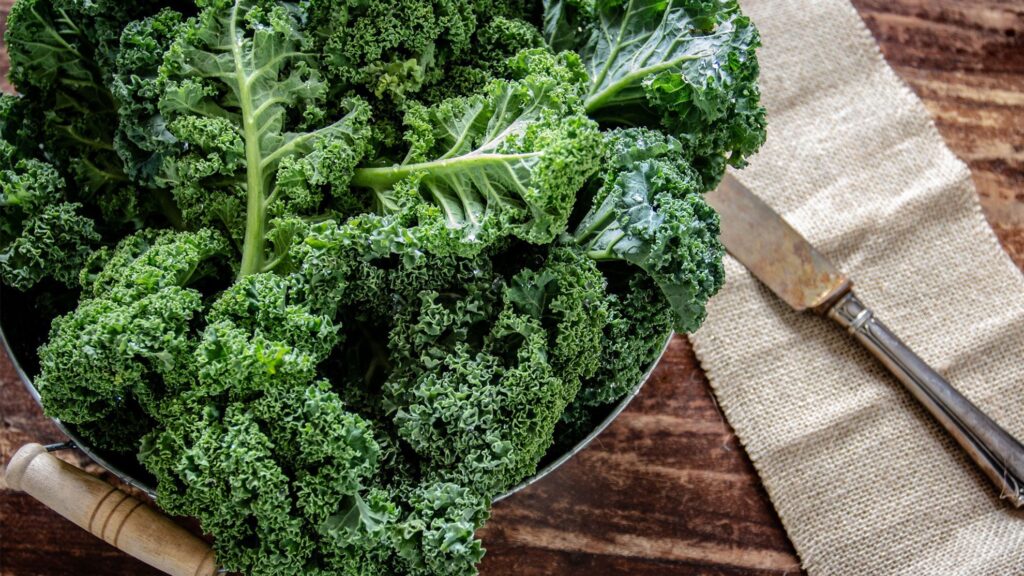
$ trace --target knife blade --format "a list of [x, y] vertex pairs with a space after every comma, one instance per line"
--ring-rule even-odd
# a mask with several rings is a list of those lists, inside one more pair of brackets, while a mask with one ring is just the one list
[[721, 221], [721, 239], [727, 251], [773, 292], [797, 312], [811, 311], [832, 319], [848, 330], [854, 338], [878, 359], [956, 441], [1000, 491], [1000, 497], [1008, 499], [1016, 507], [1024, 506], [1024, 445], [973, 404], [898, 338], [854, 293], [852, 281], [805, 239], [776, 212], [734, 177], [728, 173], [718, 188], [706, 195], [707, 202], [719, 213]]
[[779, 297], [796, 311], [817, 310], [833, 302], [850, 288], [849, 279], [811, 245], [776, 212], [728, 173], [717, 189], [705, 198], [719, 214], [722, 222], [721, 239], [728, 251]]

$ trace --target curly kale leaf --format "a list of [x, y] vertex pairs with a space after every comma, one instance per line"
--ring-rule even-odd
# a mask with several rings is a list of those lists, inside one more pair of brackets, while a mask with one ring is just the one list
[[223, 239], [213, 231], [206, 230], [194, 233], [145, 232], [126, 238], [114, 251], [102, 250], [96, 260], [106, 259], [105, 267], [94, 273], [85, 272], [86, 294], [75, 311], [53, 321], [49, 340], [40, 350], [41, 373], [35, 381], [48, 414], [74, 424], [96, 422], [137, 405], [149, 415], [158, 415], [164, 395], [188, 385], [193, 379], [190, 373], [192, 351], [195, 346], [191, 323], [202, 313], [202, 294], [189, 285], [211, 271], [211, 261], [224, 254], [227, 248]]
[[580, 386], [581, 378], [596, 371], [601, 357], [600, 345], [606, 313], [603, 303], [604, 278], [592, 261], [567, 249], [555, 249], [538, 268], [518, 272], [497, 292], [488, 269], [469, 269], [450, 286], [436, 286], [400, 309], [388, 340], [392, 370], [384, 386], [384, 405], [392, 406], [399, 436], [421, 457], [424, 474], [440, 480], [456, 482], [481, 494], [494, 495], [532, 474], [551, 443], [554, 426]]
[[643, 271], [626, 266], [611, 272], [608, 291], [603, 302], [607, 310], [607, 319], [603, 327], [599, 345], [600, 359], [598, 369], [591, 375], [582, 379], [580, 391], [562, 415], [555, 431], [555, 442], [549, 450], [549, 454], [563, 454], [571, 450], [607, 416], [615, 404], [638, 385], [646, 372], [657, 359], [672, 331], [673, 313], [660, 288]]
[[482, 559], [484, 552], [480, 541], [473, 536], [489, 515], [487, 501], [465, 487], [449, 482], [423, 484], [413, 491], [409, 499], [411, 512], [397, 527], [398, 553], [406, 562], [408, 573], [413, 576], [474, 576], [477, 572], [475, 566]]
[[407, 116], [409, 152], [403, 163], [392, 166], [357, 168], [351, 184], [373, 190], [380, 210], [385, 214], [406, 210], [412, 202], [424, 237], [434, 236], [438, 245], [469, 255], [506, 236], [514, 236], [535, 244], [548, 243], [565, 228], [578, 190], [598, 165], [602, 143], [595, 124], [583, 115], [579, 86], [568, 79], [582, 79], [577, 60], [570, 56], [560, 60], [543, 53], [524, 54], [522, 79], [514, 81], [498, 80], [489, 84], [483, 95], [450, 99], [432, 107], [413, 107]]
[[341, 340], [337, 326], [329, 316], [312, 311], [307, 301], [293, 296], [289, 277], [266, 273], [245, 276], [223, 292], [212, 305], [206, 317], [208, 324], [201, 337], [195, 352], [195, 365], [199, 385], [193, 394], [204, 397], [226, 397], [232, 401], [243, 401], [255, 398], [276, 386], [296, 386], [308, 384], [314, 380], [317, 366]]
[[508, 340], [516, 340], [514, 334], [523, 338], [509, 364], [495, 351], [475, 353], [466, 346], [459, 346], [435, 369], [424, 372], [411, 383], [409, 401], [397, 411], [395, 418], [401, 438], [410, 444], [422, 460], [420, 466], [427, 478], [442, 482], [457, 482], [476, 493], [491, 496], [512, 485], [534, 471], [539, 460], [550, 444], [554, 427], [560, 415], [576, 390], [558, 377], [546, 359], [545, 336], [537, 324], [506, 316], [496, 325], [500, 330], [515, 331]]
[[402, 0], [390, 2], [367, 2], [348, 0], [307, 0], [302, 4], [316, 33], [311, 39], [312, 48], [322, 53], [325, 61], [325, 70], [332, 83], [360, 87], [379, 98], [401, 100], [418, 92], [425, 83], [440, 76], [448, 63], [470, 49], [470, 41], [477, 24], [472, 4], [467, 0]]
[[472, 51], [466, 53], [447, 67], [444, 76], [426, 85], [416, 98], [420, 103], [432, 105], [454, 96], [467, 96], [482, 92], [488, 83], [497, 78], [509, 78], [514, 76], [510, 60], [523, 51], [544, 47], [544, 41], [538, 30], [532, 23], [522, 20], [496, 16], [485, 24], [478, 26], [472, 41]]
[[52, 278], [70, 287], [77, 283], [78, 273], [100, 240], [93, 221], [82, 214], [81, 204], [64, 201], [64, 180], [53, 166], [43, 161], [21, 157], [13, 145], [0, 139], [0, 280], [20, 290], [28, 290], [46, 278]]
[[[312, 543], [302, 535], [302, 519], [294, 513], [288, 478], [274, 457], [273, 445], [249, 410], [239, 404], [222, 415], [211, 407], [199, 415], [188, 414], [174, 422], [174, 428], [157, 429], [143, 440], [139, 459], [158, 479], [157, 489], [162, 508], [170, 513], [197, 517], [205, 530], [218, 536], [214, 544], [219, 563], [226, 567], [256, 574], [272, 574], [287, 571], [297, 573], [312, 550]], [[254, 546], [242, 545], [247, 540], [258, 544]]]
[[[702, 176], [708, 189], [716, 185], [727, 164], [738, 166], [764, 142], [765, 113], [759, 102], [759, 91], [756, 83], [759, 71], [755, 50], [760, 44], [758, 33], [748, 18], [741, 14], [736, 0], [697, 1], [689, 0], [630, 0], [625, 2], [602, 0], [586, 3], [565, 0], [547, 2], [546, 21], [551, 31], [547, 36], [557, 47], [578, 49], [591, 79], [586, 102], [587, 112], [607, 124], [662, 126], [682, 141], [689, 157]], [[586, 33], [572, 37], [566, 30], [585, 29]]]
[[132, 227], [151, 214], [160, 215], [166, 207], [139, 192], [129, 180], [114, 146], [115, 133], [119, 124], [118, 103], [110, 88], [122, 29], [129, 21], [155, 11], [155, 2], [145, 0], [140, 2], [56, 0], [20, 0], [11, 8], [6, 39], [11, 61], [10, 79], [34, 104], [30, 112], [41, 129], [42, 143], [50, 160], [74, 181], [73, 199], [97, 207], [112, 228]]
[[[381, 491], [364, 486], [378, 469], [380, 451], [368, 422], [347, 409], [325, 381], [295, 387], [271, 386], [260, 399], [229, 404], [223, 410], [210, 406], [196, 410], [184, 405], [178, 407], [182, 412], [169, 419], [166, 428], [155, 430], [144, 439], [139, 459], [158, 477], [158, 498], [167, 512], [197, 517], [205, 530], [217, 536], [214, 545], [220, 565], [232, 570], [257, 575], [315, 573], [337, 564], [381, 566], [371, 560], [387, 540], [386, 530], [397, 517], [397, 508]], [[318, 546], [318, 536], [333, 546]]]
[[165, 53], [184, 29], [185, 17], [175, 10], [166, 9], [151, 17], [128, 23], [122, 32], [111, 89], [119, 104], [119, 121], [114, 139], [114, 147], [124, 164], [124, 170], [129, 177], [148, 186], [155, 186], [165, 156], [172, 150], [177, 140], [166, 127], [166, 122], [159, 110], [159, 102], [164, 93], [167, 77], [160, 73]]
[[365, 151], [369, 110], [366, 104], [355, 99], [344, 103], [345, 116], [334, 121], [325, 118], [322, 106], [327, 92], [311, 57], [300, 50], [303, 39], [298, 12], [292, 4], [269, 1], [243, 0], [211, 0], [169, 49], [161, 72], [166, 78], [165, 92], [159, 107], [170, 133], [178, 142], [176, 152], [165, 157], [163, 180], [170, 185], [186, 222], [201, 225], [222, 225], [242, 244], [239, 276], [265, 271], [273, 267], [267, 258], [266, 245], [269, 217], [318, 209], [325, 190], [344, 189], [352, 170]]
[[640, 267], [660, 286], [675, 314], [674, 329], [680, 332], [694, 331], [705, 318], [705, 303], [724, 284], [723, 249], [719, 241], [719, 223], [717, 213], [702, 199], [700, 178], [681, 158], [678, 141], [655, 132], [635, 129], [611, 133], [611, 166], [603, 178], [603, 185], [594, 196], [592, 208], [581, 221], [571, 239], [597, 261], [625, 261]]
[[[81, 204], [63, 202], [56, 204], [47, 205], [23, 221], [20, 235], [8, 241], [0, 239], [0, 281], [20, 290], [28, 290], [49, 276], [68, 286], [73, 286], [78, 276], [77, 271], [84, 263], [99, 240], [99, 235], [95, 232], [93, 221], [80, 214]], [[0, 192], [0, 207], [6, 212], [12, 205], [6, 203], [3, 192]]]
[[544, 265], [538, 270], [525, 269], [511, 278], [506, 298], [519, 310], [540, 321], [549, 335], [550, 361], [564, 380], [572, 382], [592, 376], [603, 360], [602, 331], [608, 321], [608, 295], [605, 278], [594, 260], [576, 251], [563, 248], [552, 248]]
[[644, 373], [656, 359], [672, 329], [673, 315], [663, 293], [650, 277], [642, 273], [629, 276], [625, 286], [621, 291], [609, 294], [605, 303], [608, 310], [607, 321], [603, 327], [600, 343], [601, 356], [599, 368], [583, 380], [581, 389], [574, 402], [584, 406], [597, 406], [617, 401], [638, 384]]

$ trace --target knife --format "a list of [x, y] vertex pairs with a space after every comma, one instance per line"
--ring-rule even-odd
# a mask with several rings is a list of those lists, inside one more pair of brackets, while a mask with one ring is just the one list
[[721, 239], [728, 252], [781, 299], [798, 312], [808, 311], [830, 318], [846, 329], [890, 371], [956, 441], [999, 489], [1001, 498], [1009, 499], [1016, 507], [1024, 506], [1024, 445], [996, 423], [918, 356], [880, 321], [853, 293], [852, 282], [781, 217], [734, 177], [727, 174], [718, 188], [706, 196], [708, 203], [718, 211], [721, 219]]

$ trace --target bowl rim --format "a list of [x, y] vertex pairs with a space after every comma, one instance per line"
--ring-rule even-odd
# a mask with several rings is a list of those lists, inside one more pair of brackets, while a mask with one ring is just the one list
[[[649, 364], [640, 379], [593, 430], [570, 449], [510, 489], [492, 499], [492, 503], [503, 500], [543, 479], [582, 451], [618, 417], [639, 393], [667, 352], [675, 333], [670, 331], [665, 338], [656, 357]], [[100, 466], [111, 473], [121, 481], [143, 492], [154, 501], [158, 501], [155, 487], [137, 479], [110, 462], [98, 451], [82, 440], [57, 418], [51, 416], [50, 420], [72, 441], [68, 447], [79, 450]], [[11, 346], [2, 323], [0, 323], [0, 344], [8, 356], [22, 384], [26, 388], [37, 404], [42, 408], [42, 400], [29, 375], [25, 372]]]

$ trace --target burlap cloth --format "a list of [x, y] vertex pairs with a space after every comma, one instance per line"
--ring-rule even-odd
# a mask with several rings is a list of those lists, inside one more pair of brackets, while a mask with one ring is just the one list
[[[979, 209], [968, 170], [945, 146], [922, 104], [885, 63], [867, 29], [846, 0], [751, 0], [741, 3], [763, 33], [762, 88], [769, 115], [769, 142], [738, 176], [852, 277], [863, 301], [925, 359], [1010, 432], [1024, 439], [1024, 278], [1001, 249]], [[707, 323], [691, 339], [726, 416], [749, 453], [808, 572], [813, 575], [952, 574], [1024, 574], [1024, 514], [1012, 510], [960, 451], [885, 371], [841, 329], [824, 318], [793, 313], [730, 258], [726, 286], [710, 305]]]

